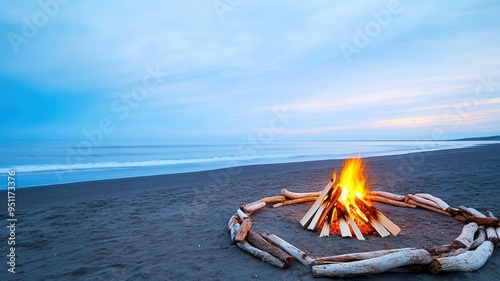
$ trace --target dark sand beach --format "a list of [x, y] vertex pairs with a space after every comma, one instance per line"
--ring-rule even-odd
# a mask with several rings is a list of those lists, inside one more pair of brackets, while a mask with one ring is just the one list
[[[241, 173], [230, 177], [228, 182], [217, 183], [207, 172], [121, 179], [29, 188], [17, 190], [17, 222], [16, 233], [17, 244], [16, 275], [8, 273], [5, 256], [7, 252], [7, 229], [2, 227], [1, 253], [4, 259], [0, 280], [315, 280], [309, 270], [297, 262], [289, 269], [275, 268], [245, 253], [235, 246], [231, 246], [226, 228], [227, 221], [240, 205], [268, 196], [279, 195], [282, 188], [300, 192], [321, 190], [327, 182], [333, 169], [342, 165], [342, 160], [241, 167]], [[443, 199], [452, 206], [465, 205], [483, 212], [490, 210], [500, 216], [500, 145], [488, 145], [471, 148], [369, 158], [365, 159], [369, 188], [402, 194], [413, 193], [430, 193]], [[336, 237], [319, 238], [317, 234], [303, 229], [298, 222], [310, 205], [294, 205], [276, 209], [268, 208], [259, 211], [253, 215], [254, 229], [274, 233], [315, 257], [353, 252], [379, 250], [385, 247], [423, 247], [450, 243], [460, 234], [463, 224], [442, 215], [419, 209], [405, 209], [376, 203], [379, 209], [403, 230], [398, 236], [382, 238], [369, 235], [366, 241]], [[433, 275], [429, 273], [401, 274], [388, 273], [354, 278], [350, 280], [497, 280], [500, 275], [500, 251], [498, 246], [485, 266], [476, 272]], [[6, 198], [6, 191], [1, 191], [2, 198]], [[1, 221], [6, 221], [5, 211]]]

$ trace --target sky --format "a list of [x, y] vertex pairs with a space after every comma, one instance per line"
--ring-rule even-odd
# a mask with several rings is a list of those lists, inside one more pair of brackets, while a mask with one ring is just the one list
[[0, 110], [5, 117], [0, 119], [0, 140], [76, 140], [88, 138], [111, 140], [176, 140], [243, 139], [253, 135], [290, 140], [448, 139], [477, 136], [500, 135], [500, 3], [496, 1], [284, 1], [215, 0], [203, 1], [91, 1], [71, 0], [3, 1], [0, 16]]

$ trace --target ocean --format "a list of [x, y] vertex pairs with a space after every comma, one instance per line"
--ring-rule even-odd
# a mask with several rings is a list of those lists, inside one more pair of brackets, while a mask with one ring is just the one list
[[14, 170], [16, 174], [16, 188], [120, 178], [201, 171], [244, 165], [298, 162], [317, 160], [340, 159], [359, 156], [364, 157], [401, 154], [413, 152], [470, 147], [495, 142], [475, 141], [316, 141], [261, 142], [248, 140], [243, 142], [223, 141], [148, 142], [140, 141], [103, 141], [99, 143], [72, 141], [31, 141], [1, 142], [0, 174], [0, 189], [6, 189], [8, 172]]

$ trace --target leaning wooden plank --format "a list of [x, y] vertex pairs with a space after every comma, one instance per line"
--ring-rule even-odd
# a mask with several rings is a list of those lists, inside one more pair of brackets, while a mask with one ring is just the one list
[[329, 220], [326, 220], [320, 233], [320, 237], [324, 237], [329, 236], [330, 232], [330, 224]]
[[416, 196], [430, 200], [436, 203], [442, 210], [446, 211], [450, 209], [450, 208], [449, 204], [448, 204], [441, 199], [430, 194], [423, 193], [419, 193], [414, 195]]
[[310, 223], [307, 229], [315, 231], [317, 229], [319, 222], [320, 217], [321, 217], [326, 206], [327, 202], [323, 202], [317, 211]]
[[316, 213], [318, 209], [322, 204], [324, 200], [325, 197], [328, 193], [332, 187], [334, 181], [330, 181], [323, 190], [322, 192], [315, 202], [308, 211], [303, 217], [300, 221], [301, 225], [305, 227], [307, 226], [313, 217]]
[[383, 256], [365, 260], [346, 263], [331, 264], [325, 265], [319, 265], [313, 266], [313, 277], [343, 277], [368, 274], [379, 273], [387, 271], [391, 269], [409, 265], [422, 264], [429, 264], [432, 260], [430, 254], [426, 251], [422, 249], [412, 250], [391, 253]]
[[472, 222], [463, 227], [463, 229], [460, 235], [456, 238], [452, 244], [454, 246], [461, 248], [470, 248], [474, 240], [474, 236], [477, 230], [478, 230], [478, 226], [476, 223]]
[[341, 235], [343, 237], [352, 237], [351, 231], [350, 230], [349, 225], [346, 220], [345, 215], [341, 210], [340, 208], [337, 208], [338, 217], [338, 221], [340, 229]]
[[355, 201], [356, 204], [367, 217], [371, 226], [378, 232], [381, 237], [385, 237], [390, 235], [390, 234], [380, 222], [376, 217], [376, 213], [372, 210], [377, 210], [374, 208], [370, 209], [370, 207], [362, 200], [357, 197], [356, 196]]
[[396, 236], [400, 233], [401, 229], [384, 215], [380, 212], [377, 209], [376, 214], [377, 212], [377, 217], [378, 219], [389, 232], [391, 232], [392, 235]]
[[248, 242], [250, 242], [254, 247], [258, 248], [263, 251], [267, 252], [271, 254], [279, 259], [284, 262], [287, 267], [291, 265], [293, 263], [294, 259], [293, 257], [279, 248], [275, 246], [270, 243], [264, 238], [258, 232], [254, 230], [250, 230], [247, 237]]
[[405, 197], [405, 196], [382, 191], [371, 191], [367, 194], [373, 196], [378, 196], [390, 199], [396, 201], [404, 201]]
[[355, 234], [357, 239], [360, 240], [365, 240], [364, 236], [363, 236], [361, 231], [355, 222], [352, 218], [353, 217], [348, 216], [348, 222], [351, 227], [353, 230]]
[[471, 272], [476, 270], [482, 267], [486, 262], [493, 252], [494, 246], [490, 241], [486, 241], [479, 246], [476, 250], [467, 252], [456, 256], [440, 258], [434, 259], [428, 268], [430, 272], [434, 274], [444, 272]]
[[285, 267], [285, 262], [275, 257], [269, 253], [266, 252], [254, 247], [245, 241], [244, 242], [238, 243], [237, 246], [244, 251], [276, 267], [283, 268]]
[[322, 191], [306, 193], [298, 193], [289, 191], [286, 189], [282, 189], [281, 194], [285, 197], [289, 199], [297, 199], [307, 197], [318, 197], [321, 195]]
[[368, 252], [356, 253], [352, 253], [333, 256], [317, 258], [314, 262], [314, 265], [317, 265], [327, 263], [332, 263], [349, 262], [362, 260], [374, 258], [386, 255], [392, 253], [411, 250], [415, 250], [415, 248], [401, 248], [399, 249], [394, 249], [374, 251]]
[[315, 260], [310, 257], [306, 254], [306, 253], [292, 245], [287, 242], [279, 237], [273, 234], [266, 232], [261, 233], [261, 234], [265, 239], [279, 247], [292, 256], [304, 265], [308, 267], [310, 267], [314, 261]]

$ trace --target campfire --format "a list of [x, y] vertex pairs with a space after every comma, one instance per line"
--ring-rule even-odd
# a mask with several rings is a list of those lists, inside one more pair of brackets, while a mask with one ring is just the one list
[[300, 221], [301, 225], [312, 231], [320, 230], [320, 237], [327, 236], [331, 234], [339, 234], [343, 237], [352, 237], [353, 233], [358, 240], [365, 240], [363, 234], [370, 234], [376, 232], [383, 237], [387, 236], [391, 234], [395, 236], [402, 230], [374, 207], [371, 202], [366, 185], [366, 179], [364, 175], [364, 167], [361, 158], [352, 158], [345, 161], [343, 169], [338, 179], [335, 170], [330, 181], [323, 190], [317, 199]]
[[[421, 272], [428, 271], [434, 274], [445, 272], [471, 272], [481, 268], [492, 254], [495, 246], [500, 243], [500, 220], [488, 210], [486, 215], [473, 208], [462, 206], [453, 208], [440, 198], [427, 193], [419, 193], [403, 195], [382, 191], [368, 191], [366, 184], [362, 159], [347, 159], [338, 179], [336, 172], [322, 191], [300, 193], [282, 189], [279, 196], [265, 197], [253, 202], [240, 206], [228, 222], [227, 228], [230, 233], [231, 242], [246, 252], [274, 266], [282, 268], [290, 267], [295, 259], [310, 269], [314, 277], [344, 277], [393, 271], [398, 272]], [[262, 209], [273, 209], [298, 204], [314, 204], [299, 222], [309, 230], [320, 230], [320, 236], [327, 236], [333, 233], [348, 237], [355, 235], [357, 239], [364, 240], [364, 234], [377, 233], [383, 237], [391, 234], [397, 235], [401, 229], [392, 222], [373, 206], [372, 201], [394, 206], [413, 209], [420, 208], [449, 217], [453, 217], [458, 221], [466, 224], [461, 233], [451, 244], [432, 246], [425, 249], [409, 248], [385, 249], [361, 253], [353, 253], [315, 258], [276, 235], [268, 232], [259, 232], [252, 229], [252, 214]]]

